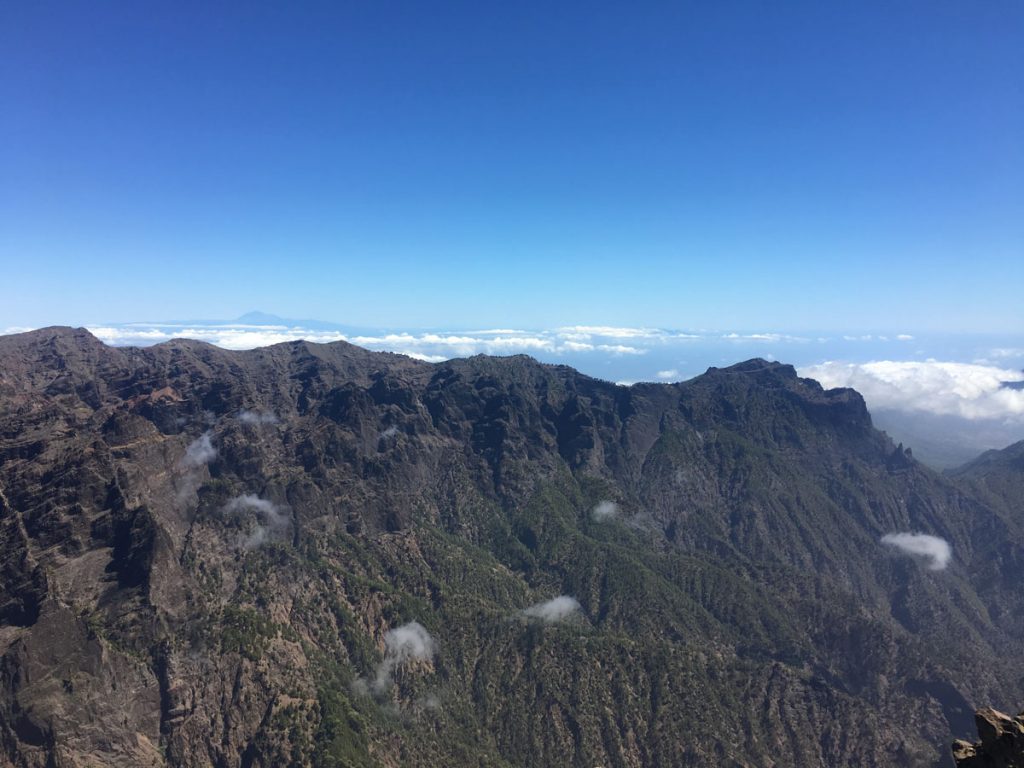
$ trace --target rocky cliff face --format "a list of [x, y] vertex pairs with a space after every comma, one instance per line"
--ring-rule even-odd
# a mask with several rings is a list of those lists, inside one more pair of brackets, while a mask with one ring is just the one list
[[[758, 360], [709, 372], [685, 384], [621, 387], [526, 358], [473, 358], [434, 365], [346, 345], [293, 343], [241, 353], [181, 340], [146, 349], [109, 349], [82, 330], [49, 329], [0, 339], [0, 750], [12, 765], [361, 766], [934, 765], [951, 733], [967, 736], [975, 702], [1013, 703], [1023, 697], [1022, 513], [1017, 499], [927, 470], [874, 429], [860, 396], [850, 390], [824, 391], [786, 366]], [[926, 532], [950, 542], [953, 560], [940, 572], [879, 542], [885, 533]]]
[[952, 749], [957, 768], [1019, 768], [1024, 765], [1024, 714], [1012, 717], [990, 708], [984, 708], [975, 713], [975, 718], [980, 741], [973, 743], [962, 740], [955, 741]]

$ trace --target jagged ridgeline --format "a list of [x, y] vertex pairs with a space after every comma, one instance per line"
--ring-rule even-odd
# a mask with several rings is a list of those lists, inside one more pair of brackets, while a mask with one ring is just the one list
[[951, 738], [971, 736], [976, 705], [1017, 710], [1024, 698], [1024, 540], [1020, 461], [995, 455], [946, 478], [926, 469], [876, 431], [858, 393], [823, 389], [788, 366], [755, 360], [672, 385], [618, 386], [524, 357], [478, 357], [434, 365], [342, 344], [291, 343], [240, 353], [180, 340], [145, 349], [107, 348], [83, 330], [47, 329], [0, 339], [0, 762], [17, 766], [768, 766], [930, 766], [948, 764]]

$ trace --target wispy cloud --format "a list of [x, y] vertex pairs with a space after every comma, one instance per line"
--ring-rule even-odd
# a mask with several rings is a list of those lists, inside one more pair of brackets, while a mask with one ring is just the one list
[[582, 340], [588, 340], [594, 337], [598, 337], [618, 339], [646, 339], [663, 338], [670, 333], [661, 329], [601, 326], [578, 325], [559, 328], [558, 333], [563, 338]]
[[674, 369], [667, 370], [661, 370], [656, 373], [656, 377], [661, 380], [674, 380], [679, 378], [680, 374], [678, 370]]
[[999, 359], [1024, 358], [1024, 348], [995, 348], [989, 351], [989, 356]]
[[951, 558], [951, 548], [947, 541], [937, 536], [915, 533], [902, 532], [889, 534], [881, 537], [881, 542], [911, 556], [924, 558], [929, 561], [927, 567], [931, 570], [942, 570], [946, 568]]
[[772, 332], [744, 333], [731, 332], [723, 335], [721, 338], [728, 341], [735, 342], [790, 342], [803, 343], [811, 341], [804, 337]]
[[238, 413], [236, 418], [242, 423], [255, 426], [276, 424], [279, 420], [277, 416], [273, 413], [248, 410], [243, 409]]
[[644, 348], [620, 344], [610, 345], [605, 344], [601, 345], [597, 345], [596, 349], [601, 351], [610, 353], [614, 355], [640, 355], [647, 354], [649, 350]]
[[180, 461], [181, 465], [189, 470], [209, 463], [215, 459], [217, 455], [217, 451], [212, 442], [211, 434], [208, 430], [187, 446], [185, 453]]
[[224, 506], [222, 510], [223, 514], [236, 514], [248, 512], [255, 512], [259, 520], [254, 527], [239, 543], [243, 549], [255, 549], [274, 536], [286, 532], [290, 524], [290, 515], [288, 509], [271, 501], [252, 494], [243, 494], [230, 499]]
[[546, 623], [556, 623], [568, 620], [579, 614], [581, 606], [575, 598], [567, 595], [562, 595], [547, 601], [535, 604], [523, 610], [522, 615], [530, 618], [534, 618]]
[[202, 468], [217, 458], [217, 450], [213, 443], [211, 433], [206, 431], [187, 446], [185, 452], [178, 462], [178, 471], [175, 481], [175, 503], [181, 508], [192, 500], [201, 483]]
[[953, 415], [968, 419], [1001, 419], [1024, 420], [1024, 391], [1007, 388], [1003, 383], [1024, 381], [1024, 373], [992, 366], [949, 362], [879, 361], [860, 364], [833, 361], [800, 369], [801, 375], [816, 379], [826, 388], [851, 387], [861, 392], [870, 408], [925, 412], [940, 415]]

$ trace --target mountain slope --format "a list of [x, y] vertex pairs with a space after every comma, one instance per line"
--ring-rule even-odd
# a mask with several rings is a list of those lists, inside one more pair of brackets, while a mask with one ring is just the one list
[[[942, 760], [950, 735], [969, 735], [976, 704], [1010, 707], [1022, 697], [1021, 511], [917, 464], [874, 429], [860, 395], [798, 378], [791, 367], [755, 359], [678, 385], [617, 386], [523, 357], [467, 359], [432, 365], [347, 345], [297, 342], [241, 353], [181, 340], [145, 349], [108, 348], [82, 330], [48, 329], [0, 339], [0, 748], [13, 765], [365, 765], [624, 766], [658, 765], [932, 765]], [[933, 533], [952, 545], [952, 564], [939, 572], [878, 543], [883, 534], [901, 531]], [[560, 595], [578, 599], [581, 610], [553, 623], [524, 615], [523, 609]], [[412, 630], [387, 632], [415, 621], [437, 642], [433, 654]]]

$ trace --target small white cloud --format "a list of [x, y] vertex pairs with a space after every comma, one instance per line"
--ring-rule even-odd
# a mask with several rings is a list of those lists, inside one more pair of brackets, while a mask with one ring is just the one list
[[392, 687], [394, 672], [400, 667], [411, 662], [432, 660], [437, 648], [435, 640], [424, 627], [417, 622], [412, 621], [388, 631], [385, 635], [385, 656], [377, 668], [372, 688], [375, 693], [382, 694]]
[[419, 703], [422, 708], [432, 711], [436, 711], [440, 709], [442, 705], [440, 697], [433, 693], [429, 693], [422, 697]]
[[275, 414], [268, 412], [261, 412], [242, 409], [238, 414], [236, 418], [244, 424], [253, 425], [265, 425], [276, 424], [279, 420]]
[[254, 549], [260, 546], [273, 536], [283, 533], [289, 528], [290, 518], [287, 508], [270, 501], [251, 494], [245, 494], [234, 497], [224, 505], [223, 512], [228, 514], [253, 511], [261, 518], [262, 522], [256, 524], [253, 530], [241, 540], [240, 544], [243, 549]]
[[596, 349], [602, 351], [609, 352], [615, 355], [641, 355], [646, 354], [649, 350], [625, 345], [609, 345], [603, 344], [597, 346]]
[[606, 500], [601, 500], [591, 511], [591, 517], [596, 521], [604, 521], [616, 517], [619, 512], [619, 507], [614, 501]]
[[884, 535], [881, 539], [882, 543], [894, 547], [904, 553], [913, 556], [926, 558], [929, 562], [927, 567], [931, 570], [942, 570], [946, 568], [951, 558], [951, 548], [946, 540], [932, 535], [902, 532]]
[[680, 375], [678, 370], [674, 369], [670, 369], [656, 372], [656, 378], [663, 380], [673, 380], [678, 379]]
[[897, 340], [902, 341], [910, 341], [914, 340], [914, 336], [907, 334], [898, 334], [896, 337]]
[[213, 446], [210, 432], [204, 432], [201, 436], [188, 445], [184, 455], [181, 460], [181, 465], [187, 469], [194, 469], [209, 463], [213, 461], [217, 455], [217, 449]]
[[562, 595], [547, 601], [536, 604], [523, 610], [522, 614], [527, 617], [538, 619], [546, 623], [556, 623], [570, 619], [579, 613], [581, 606], [575, 598], [567, 595]]
[[582, 342], [565, 340], [560, 346], [563, 351], [576, 352], [593, 351], [595, 348], [593, 344]]

